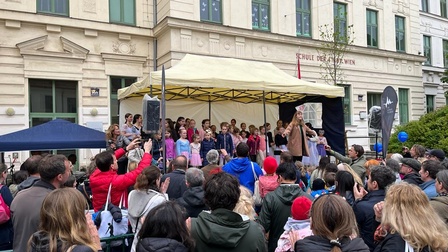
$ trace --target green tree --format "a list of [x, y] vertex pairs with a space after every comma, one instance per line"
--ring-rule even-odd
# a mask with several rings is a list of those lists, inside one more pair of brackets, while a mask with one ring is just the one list
[[342, 67], [345, 54], [350, 50], [350, 45], [354, 44], [354, 39], [353, 24], [345, 27], [345, 22], [341, 23], [341, 19], [335, 18], [334, 20], [334, 24], [326, 24], [318, 27], [321, 40], [321, 46], [317, 50], [319, 56], [321, 61], [321, 76], [327, 84], [337, 85], [338, 84], [343, 84], [344, 78]]
[[[412, 121], [404, 125], [397, 125], [390, 139], [388, 150], [389, 153], [401, 153], [402, 147], [404, 145], [410, 147], [415, 144], [419, 144], [431, 149], [441, 149], [448, 153], [448, 131], [445, 129], [448, 129], [448, 105], [422, 116], [418, 121]], [[406, 132], [408, 135], [408, 139], [405, 143], [401, 143], [398, 139], [397, 134], [402, 131]]]

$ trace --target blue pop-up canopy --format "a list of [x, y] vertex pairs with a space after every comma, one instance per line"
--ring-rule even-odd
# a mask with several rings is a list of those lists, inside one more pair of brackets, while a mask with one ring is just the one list
[[0, 152], [10, 151], [33, 150], [71, 149], [90, 148], [106, 148], [105, 132], [103, 132], [92, 129], [61, 119], [56, 119], [37, 126], [0, 136]]

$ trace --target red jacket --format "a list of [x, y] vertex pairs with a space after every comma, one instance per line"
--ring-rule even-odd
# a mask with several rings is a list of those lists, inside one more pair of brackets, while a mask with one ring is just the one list
[[247, 145], [249, 146], [249, 155], [257, 155], [259, 149], [260, 141], [260, 137], [258, 136], [255, 137], [255, 135], [250, 135], [247, 141]]
[[[108, 191], [110, 183], [112, 183], [111, 194], [111, 200], [112, 204], [118, 206], [120, 201], [121, 196], [124, 194], [124, 206], [127, 207], [127, 193], [129, 187], [135, 184], [137, 176], [141, 173], [143, 169], [147, 167], [151, 164], [152, 158], [151, 154], [145, 153], [137, 168], [134, 171], [126, 173], [127, 174], [118, 175], [115, 170], [111, 170], [103, 172], [97, 168], [95, 170], [91, 175], [89, 179], [92, 192], [92, 200], [95, 213], [100, 210], [106, 202], [107, 196]], [[118, 159], [125, 154], [125, 150], [121, 148], [115, 151], [115, 157]]]

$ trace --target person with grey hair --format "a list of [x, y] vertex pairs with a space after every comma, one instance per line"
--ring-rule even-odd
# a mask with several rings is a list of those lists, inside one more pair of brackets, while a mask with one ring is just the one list
[[210, 171], [214, 170], [215, 169], [220, 169], [220, 167], [218, 164], [219, 158], [219, 154], [217, 150], [216, 149], [212, 149], [206, 154], [206, 158], [209, 164], [205, 166], [200, 170], [202, 170], [206, 180], [207, 179], [210, 177]]
[[394, 173], [396, 178], [395, 183], [397, 183], [401, 182], [401, 178], [399, 173], [401, 168], [399, 161], [396, 160], [391, 158], [386, 161], [386, 166], [390, 168]]
[[174, 200], [182, 197], [183, 194], [187, 189], [185, 181], [185, 177], [186, 171], [188, 167], [187, 157], [183, 155], [179, 155], [171, 162], [173, 171], [164, 175], [161, 180], [162, 183], [165, 182], [166, 178], [170, 178], [170, 184], [166, 192], [168, 195], [170, 200]]
[[398, 153], [395, 153], [391, 155], [390, 159], [395, 160], [399, 163], [400, 163], [403, 158], [403, 157], [402, 155]]
[[208, 208], [205, 204], [204, 199], [204, 193], [203, 184], [205, 180], [204, 175], [202, 170], [197, 168], [189, 168], [186, 172], [186, 183], [187, 189], [184, 193], [182, 197], [177, 199], [176, 201], [187, 210], [188, 217], [196, 217], [204, 210], [208, 210]]
[[439, 172], [438, 172], [436, 176], [435, 183], [436, 190], [438, 194], [438, 196], [433, 198], [430, 200], [430, 204], [434, 209], [437, 214], [438, 214], [442, 219], [448, 227], [448, 170], [443, 170]]

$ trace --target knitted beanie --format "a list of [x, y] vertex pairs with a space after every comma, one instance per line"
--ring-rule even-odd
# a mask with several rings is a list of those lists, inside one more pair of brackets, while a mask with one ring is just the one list
[[266, 157], [263, 163], [263, 168], [267, 174], [274, 174], [278, 166], [277, 163], [276, 159], [270, 156]]
[[298, 220], [304, 220], [309, 219], [309, 212], [311, 208], [312, 202], [311, 200], [304, 196], [300, 196], [295, 199], [291, 207], [291, 214], [293, 219]]

